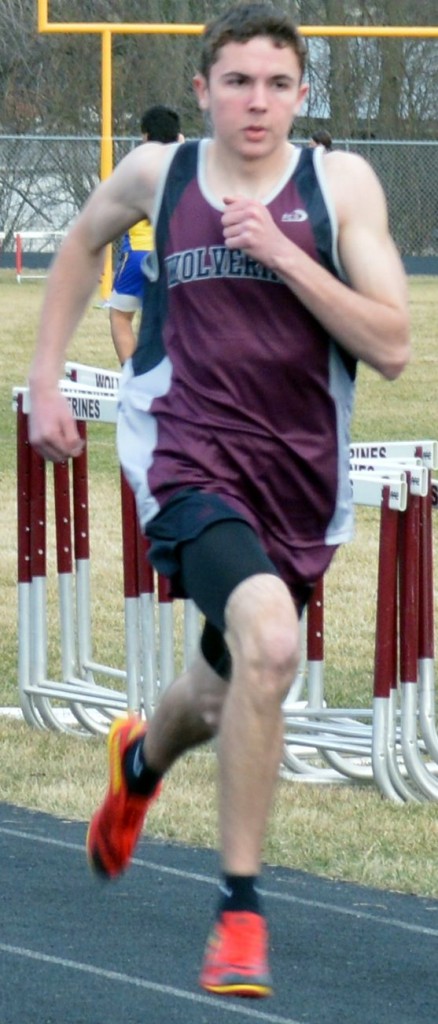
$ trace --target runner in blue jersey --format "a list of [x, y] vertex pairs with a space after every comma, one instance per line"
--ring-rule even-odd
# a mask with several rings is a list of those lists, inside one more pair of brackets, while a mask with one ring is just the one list
[[[110, 324], [113, 343], [121, 364], [134, 352], [136, 342], [133, 326], [135, 314], [142, 308], [143, 300], [147, 301], [147, 280], [143, 271], [143, 261], [153, 249], [154, 241], [152, 224], [148, 218], [144, 218], [124, 233], [120, 243], [112, 290], [108, 303], [110, 310]], [[155, 105], [148, 108], [142, 116], [140, 125], [143, 142], [152, 141], [159, 142], [164, 144], [183, 140], [180, 130], [180, 121], [178, 113], [170, 107], [162, 105]]]
[[211, 993], [259, 997], [271, 993], [267, 922], [258, 883], [263, 843], [281, 758], [283, 730], [282, 705], [299, 665], [299, 615], [318, 576], [325, 570], [338, 544], [351, 536], [351, 498], [348, 483], [348, 441], [357, 360], [362, 360], [389, 380], [399, 376], [410, 355], [405, 273], [388, 230], [386, 205], [380, 185], [368, 164], [356, 154], [296, 148], [289, 140], [291, 125], [308, 91], [304, 83], [305, 43], [287, 14], [268, 3], [248, 3], [224, 12], [204, 31], [200, 69], [194, 83], [200, 109], [211, 118], [212, 138], [163, 148], [149, 143], [126, 158], [91, 198], [64, 243], [50, 274], [31, 374], [31, 439], [44, 456], [57, 461], [80, 451], [81, 442], [67, 403], [57, 388], [66, 346], [99, 278], [104, 244], [144, 216], [154, 217], [156, 252], [148, 267], [150, 286], [137, 349], [122, 373], [118, 435], [120, 458], [135, 490], [140, 520], [150, 542], [152, 564], [170, 577], [174, 590], [192, 597], [206, 617], [199, 654], [191, 668], [165, 691], [149, 724], [134, 715], [111, 726], [110, 765], [109, 789], [88, 830], [87, 847], [90, 864], [104, 877], [115, 877], [128, 866], [150, 804], [158, 796], [163, 776], [185, 751], [215, 737], [219, 768], [219, 829], [222, 877], [216, 918], [201, 970], [200, 985]]

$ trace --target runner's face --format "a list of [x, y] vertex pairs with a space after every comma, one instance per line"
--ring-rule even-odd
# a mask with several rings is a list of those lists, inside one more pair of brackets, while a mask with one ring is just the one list
[[208, 83], [203, 76], [197, 75], [194, 83], [201, 109], [210, 113], [213, 125], [215, 139], [238, 154], [249, 159], [266, 156], [283, 144], [289, 133], [294, 119], [307, 92], [307, 86], [300, 83], [300, 69], [297, 56], [289, 46], [277, 47], [270, 38], [261, 36], [252, 39], [246, 43], [228, 43], [219, 52], [217, 61], [212, 65]]

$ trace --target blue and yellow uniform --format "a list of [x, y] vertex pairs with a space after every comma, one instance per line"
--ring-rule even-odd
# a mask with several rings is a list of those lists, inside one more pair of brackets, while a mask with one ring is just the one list
[[134, 312], [142, 306], [146, 281], [142, 268], [143, 259], [154, 247], [153, 226], [147, 218], [132, 226], [122, 238], [113, 283], [113, 287], [108, 303], [110, 307], [126, 312]]

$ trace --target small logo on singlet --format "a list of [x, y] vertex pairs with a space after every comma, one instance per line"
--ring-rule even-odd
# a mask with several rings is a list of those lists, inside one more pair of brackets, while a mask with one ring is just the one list
[[286, 212], [282, 215], [281, 220], [283, 222], [303, 222], [307, 220], [308, 216], [307, 212], [303, 209], [298, 208], [290, 212]]

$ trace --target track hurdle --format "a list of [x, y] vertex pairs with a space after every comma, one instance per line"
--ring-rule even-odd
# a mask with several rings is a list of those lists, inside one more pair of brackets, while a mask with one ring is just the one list
[[[436, 799], [438, 794], [435, 776], [437, 768], [437, 749], [434, 706], [433, 569], [431, 522], [432, 486], [430, 467], [436, 464], [436, 442], [399, 443], [394, 450], [402, 463], [398, 470], [387, 458], [384, 470], [379, 458], [350, 473], [356, 502], [374, 504], [378, 488], [372, 500], [366, 494], [370, 477], [376, 490], [377, 473], [386, 472], [381, 481], [381, 504], [374, 675], [372, 707], [366, 710], [327, 708], [323, 698], [323, 601], [319, 594], [317, 613], [309, 606], [311, 624], [315, 617], [315, 671], [308, 687], [308, 707], [287, 720], [285, 765], [297, 772], [295, 750], [306, 743], [314, 748], [329, 765], [329, 769], [300, 761], [298, 769], [314, 779], [332, 781], [334, 771], [355, 779], [374, 779], [383, 795], [399, 803], [408, 800]], [[407, 502], [397, 500], [394, 482], [397, 473], [406, 478]], [[400, 652], [400, 677], [397, 676], [397, 644]]]
[[[23, 408], [24, 393], [18, 393], [15, 397], [17, 416], [18, 565], [18, 613], [19, 663], [18, 677], [20, 702], [24, 717], [28, 724], [39, 727], [75, 731], [78, 724], [93, 732], [107, 731], [103, 724], [110, 710], [121, 711], [126, 705], [126, 694], [96, 686], [87, 669], [79, 670], [74, 634], [75, 634], [69, 488], [64, 494], [62, 507], [58, 504], [57, 543], [57, 563], [60, 609], [60, 642], [62, 669], [61, 680], [50, 680], [47, 671], [47, 649], [46, 558], [47, 554], [46, 473], [44, 462], [30, 446], [27, 431], [27, 417]], [[89, 583], [82, 570], [88, 571], [87, 560], [82, 557], [88, 550], [88, 536], [83, 527], [75, 535], [76, 544], [81, 543], [76, 552], [77, 592]], [[65, 702], [72, 713], [76, 725], [71, 726], [59, 712], [59, 702]], [[66, 484], [65, 465], [55, 471], [56, 486], [60, 489]]]
[[32, 252], [47, 252], [46, 246], [51, 240], [54, 244], [55, 248], [59, 246], [60, 242], [65, 236], [66, 231], [50, 230], [26, 230], [14, 232], [15, 266], [17, 283], [27, 280], [41, 279], [46, 277], [47, 273], [33, 273], [25, 269], [24, 264], [25, 243], [29, 241], [32, 247], [35, 242], [40, 246]]
[[[131, 523], [137, 521], [135, 504], [129, 488], [121, 473], [122, 519], [125, 576], [125, 594], [128, 589], [131, 597], [139, 598], [146, 637], [150, 638], [143, 646], [144, 651], [149, 652], [143, 665], [144, 697], [147, 706], [152, 708], [157, 696], [151, 681], [156, 675], [156, 658], [150, 641], [154, 630], [154, 597], [153, 574], [147, 563], [147, 544], [137, 526], [137, 547], [134, 559], [131, 546], [133, 536]], [[157, 575], [157, 590], [160, 644], [160, 687], [165, 688], [175, 676], [173, 629], [173, 605], [167, 581]], [[68, 361], [65, 365], [65, 379], [73, 381], [80, 386], [117, 393], [122, 373]], [[185, 600], [183, 625], [184, 631], [184, 665], [190, 664], [197, 648], [199, 630], [199, 615], [193, 602]], [[135, 649], [135, 612], [127, 628], [127, 635]]]
[[117, 392], [120, 383], [121, 373], [120, 371], [111, 370], [71, 361], [65, 363], [64, 371], [66, 380], [74, 381], [81, 386], [90, 386], [96, 389], [102, 389], [111, 392]]
[[[309, 674], [306, 706], [286, 719], [285, 766], [306, 774], [307, 778], [317, 781], [334, 781], [340, 778], [361, 781], [374, 779], [381, 789], [380, 759], [372, 764], [372, 741], [381, 746], [386, 742], [387, 705], [379, 702], [374, 708], [348, 709], [327, 707], [324, 697], [324, 628], [323, 581], [321, 581], [309, 607], [308, 660]], [[391, 580], [396, 572], [396, 559], [394, 550], [388, 560], [390, 530], [394, 536], [399, 513], [407, 507], [407, 487], [403, 472], [399, 470], [399, 479], [392, 477], [390, 484], [383, 478], [360, 475], [356, 481], [352, 473], [353, 498], [356, 504], [380, 508], [380, 546], [378, 564], [380, 569], [382, 556], [386, 554], [385, 571], [381, 574], [377, 594], [377, 618], [379, 622], [379, 609], [387, 603], [388, 594], [392, 591]], [[298, 767], [296, 750], [306, 744], [327, 763], [328, 767], [317, 766], [310, 761], [303, 761]], [[390, 624], [386, 616], [380, 616], [381, 635], [376, 635], [376, 649], [385, 643]], [[385, 779], [386, 796], [393, 795]]]
[[[20, 644], [19, 689], [23, 712], [29, 724], [65, 729], [52, 701], [66, 701], [80, 724], [90, 731], [106, 731], [109, 718], [127, 707], [150, 715], [162, 689], [173, 676], [173, 605], [164, 580], [155, 579], [145, 559], [146, 542], [138, 530], [133, 494], [121, 477], [122, 549], [124, 588], [126, 667], [122, 669], [95, 662], [92, 656], [88, 497], [87, 447], [72, 463], [70, 480], [70, 467], [66, 463], [54, 467], [54, 493], [61, 630], [62, 680], [47, 679], [46, 662], [46, 473], [44, 463], [30, 447], [27, 435], [28, 389], [15, 389], [14, 398], [17, 414], [17, 444], [19, 525], [18, 548], [19, 582], [19, 626]], [[108, 423], [115, 422], [117, 399], [115, 393], [98, 391], [66, 381], [61, 384], [77, 416], [82, 436], [86, 440], [86, 417]], [[192, 659], [199, 635], [199, 616], [191, 602], [184, 602], [184, 666]], [[125, 692], [95, 683], [100, 675], [125, 685]], [[73, 575], [71, 548], [72, 525], [74, 530], [75, 571]], [[158, 641], [155, 626], [155, 594], [159, 605]], [[71, 487], [73, 499], [73, 520], [70, 507]]]

